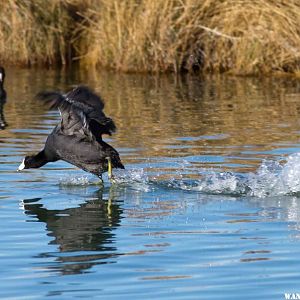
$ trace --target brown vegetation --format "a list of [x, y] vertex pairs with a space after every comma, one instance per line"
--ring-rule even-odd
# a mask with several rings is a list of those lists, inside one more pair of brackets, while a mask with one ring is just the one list
[[300, 28], [300, 2], [295, 0], [238, 0], [234, 1], [198, 0], [68, 0], [38, 0], [34, 1], [18, 0], [3, 1], [0, 10], [0, 63], [31, 65], [36, 64], [64, 64], [77, 59], [84, 66], [104, 67], [122, 71], [145, 72], [161, 72], [170, 71], [174, 72], [198, 70], [206, 72], [227, 72], [246, 75], [251, 74], [282, 72], [297, 74], [300, 68]]

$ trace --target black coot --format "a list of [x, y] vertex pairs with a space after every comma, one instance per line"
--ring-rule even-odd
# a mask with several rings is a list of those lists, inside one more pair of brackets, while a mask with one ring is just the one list
[[61, 115], [61, 122], [56, 126], [48, 137], [45, 144], [44, 149], [37, 154], [32, 156], [26, 156], [17, 170], [33, 168], [38, 168], [49, 162], [54, 162], [61, 159], [74, 165], [101, 178], [102, 174], [108, 170], [111, 179], [111, 168], [124, 168], [118, 153], [114, 148], [102, 140], [102, 134], [112, 134], [116, 128], [113, 120], [105, 116], [103, 110], [104, 104], [100, 97], [93, 92], [88, 87], [80, 86], [65, 94], [55, 92], [41, 92], [36, 97], [49, 104], [53, 108], [58, 108]]

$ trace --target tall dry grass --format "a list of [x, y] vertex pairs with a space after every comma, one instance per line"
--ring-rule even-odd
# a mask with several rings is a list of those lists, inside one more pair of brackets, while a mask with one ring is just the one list
[[145, 72], [161, 72], [170, 71], [174, 72], [200, 70], [207, 72], [230, 72], [236, 74], [252, 74], [281, 72], [298, 73], [300, 68], [300, 2], [296, 0], [223, 0], [101, 0], [37, 0], [33, 1], [19, 0], [7, 0], [0, 4], [0, 62], [20, 63], [28, 65], [35, 64], [62, 64], [77, 59], [85, 66], [104, 67], [122, 71]]
[[73, 32], [77, 26], [74, 22], [74, 18], [76, 7], [71, 4], [79, 1], [43, 0], [37, 0], [33, 1], [23, 0], [7, 0], [1, 1], [0, 14], [0, 62], [6, 63], [27, 65], [42, 64], [52, 65], [53, 64], [65, 64], [67, 60], [72, 54], [74, 39]]
[[91, 7], [85, 16], [89, 21], [86, 32], [85, 52], [84, 63], [103, 66], [126, 71], [174, 71], [200, 69], [205, 71], [222, 72], [227, 71], [240, 74], [267, 73], [278, 71], [298, 72], [300, 53], [300, 2], [291, 0], [284, 1], [272, 0], [238, 0], [232, 1], [200, 0], [130, 0], [122, 1], [102, 0], [100, 6]]

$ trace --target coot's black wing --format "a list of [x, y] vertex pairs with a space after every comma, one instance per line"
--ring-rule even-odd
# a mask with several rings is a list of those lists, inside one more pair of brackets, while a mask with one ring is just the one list
[[62, 94], [58, 92], [42, 92], [37, 95], [38, 98], [46, 102], [53, 108], [58, 108], [62, 117], [61, 125], [62, 129], [65, 134], [71, 135], [77, 132], [86, 133], [90, 133], [97, 139], [101, 139], [102, 134], [107, 134], [111, 135], [116, 129], [115, 125], [112, 119], [105, 116], [104, 111], [103, 113], [104, 104], [100, 97], [93, 92], [87, 87], [83, 86], [79, 86], [66, 94]]

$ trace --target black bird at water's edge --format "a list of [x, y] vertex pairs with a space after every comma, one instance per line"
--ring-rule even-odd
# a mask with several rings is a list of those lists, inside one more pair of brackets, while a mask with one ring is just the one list
[[4, 130], [7, 125], [6, 120], [5, 122], [4, 114], [3, 109], [4, 111], [4, 105], [6, 102], [6, 92], [4, 88], [5, 71], [3, 67], [0, 66], [0, 130]]
[[37, 98], [49, 104], [51, 108], [58, 108], [61, 115], [61, 121], [53, 130], [47, 139], [43, 150], [35, 155], [25, 157], [18, 169], [18, 171], [31, 168], [39, 168], [49, 162], [54, 162], [58, 160], [63, 160], [97, 176], [102, 180], [102, 174], [108, 171], [109, 178], [112, 179], [112, 168], [119, 168], [124, 169], [118, 153], [112, 146], [103, 141], [102, 135], [107, 134], [111, 135], [116, 129], [115, 125], [112, 119], [106, 117], [103, 111], [104, 104], [100, 97], [93, 92], [88, 87], [82, 86], [78, 86], [66, 94], [62, 94], [58, 92], [42, 92], [37, 95]]

